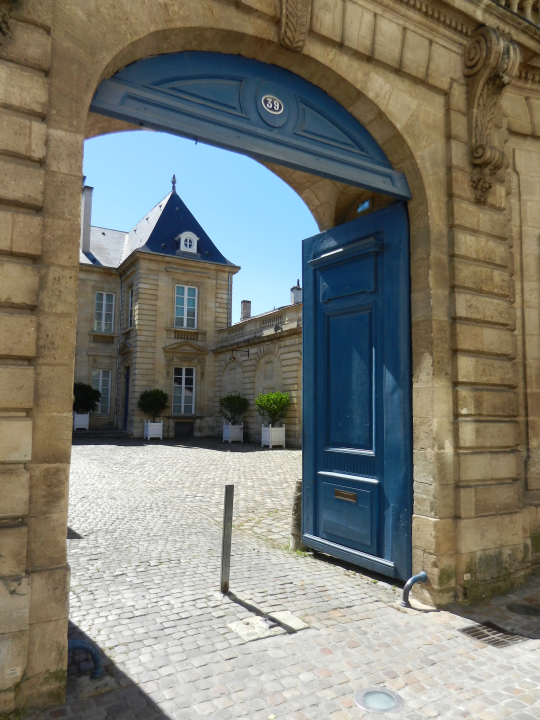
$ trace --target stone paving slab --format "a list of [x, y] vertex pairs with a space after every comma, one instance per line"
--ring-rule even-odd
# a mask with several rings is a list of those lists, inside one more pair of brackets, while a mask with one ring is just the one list
[[[452, 612], [415, 613], [396, 609], [401, 589], [323, 557], [285, 552], [294, 483], [300, 472], [300, 452], [233, 446], [225, 453], [219, 443], [207, 441], [181, 445], [129, 443], [114, 445], [78, 445], [73, 448], [69, 524], [81, 538], [68, 541], [72, 577], [71, 634], [96, 641], [105, 653], [107, 667], [120, 689], [81, 700], [70, 694], [65, 705], [33, 715], [38, 720], [61, 717], [84, 720], [151, 718], [179, 720], [249, 718], [255, 720], [341, 720], [383, 717], [354, 707], [353, 692], [371, 686], [387, 687], [400, 693], [405, 704], [399, 713], [385, 713], [389, 719], [462, 718], [529, 720], [540, 718], [540, 640], [531, 639], [505, 648], [493, 648], [460, 633], [472, 620]], [[239, 599], [269, 614], [290, 611], [310, 627], [249, 642], [229, 627], [254, 616], [240, 602], [218, 593], [223, 487], [228, 481], [236, 484], [231, 589]], [[83, 670], [84, 659], [72, 659], [71, 673]], [[535, 576], [524, 592], [537, 592], [540, 579]]]

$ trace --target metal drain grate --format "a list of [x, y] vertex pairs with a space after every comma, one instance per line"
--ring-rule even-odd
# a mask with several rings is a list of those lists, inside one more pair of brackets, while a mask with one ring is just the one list
[[502, 628], [490, 622], [470, 626], [460, 629], [460, 632], [475, 640], [481, 641], [493, 647], [504, 647], [525, 641], [525, 637], [508, 633]]

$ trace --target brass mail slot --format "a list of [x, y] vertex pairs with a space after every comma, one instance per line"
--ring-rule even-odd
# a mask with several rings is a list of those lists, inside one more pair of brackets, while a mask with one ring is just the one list
[[350, 502], [356, 503], [357, 499], [357, 494], [354, 492], [349, 492], [337, 489], [334, 490], [334, 495], [336, 499], [344, 500]]

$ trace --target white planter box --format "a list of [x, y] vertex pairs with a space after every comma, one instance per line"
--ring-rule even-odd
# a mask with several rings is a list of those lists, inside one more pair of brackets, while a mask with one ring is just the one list
[[223, 442], [229, 442], [229, 443], [237, 441], [243, 443], [243, 423], [236, 425], [229, 424], [223, 424]]
[[281, 427], [263, 426], [262, 425], [261, 447], [267, 446], [271, 448], [276, 445], [280, 445], [285, 447], [285, 424]]
[[163, 439], [163, 420], [158, 422], [144, 421], [144, 439], [148, 440], [154, 438]]
[[90, 415], [89, 413], [81, 414], [74, 412], [73, 415], [73, 430], [82, 429], [89, 430], [89, 423]]

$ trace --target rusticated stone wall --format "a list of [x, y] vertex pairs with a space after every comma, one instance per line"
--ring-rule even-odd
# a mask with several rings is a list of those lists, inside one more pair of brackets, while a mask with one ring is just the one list
[[[314, 0], [297, 4], [311, 11], [295, 32], [280, 11], [293, 6], [272, 0], [157, 0], [152, 3], [110, 1], [92, 4], [82, 0], [1, 0], [0, 59], [0, 572], [0, 713], [53, 702], [63, 694], [67, 657], [67, 606], [66, 523], [76, 311], [83, 137], [93, 129], [87, 108], [100, 81], [128, 63], [154, 54], [199, 49], [241, 54], [285, 67], [318, 85], [344, 106], [373, 134], [396, 169], [406, 173], [413, 197], [409, 205], [411, 240], [414, 460], [413, 566], [428, 571], [432, 600], [471, 599], [518, 583], [539, 555], [538, 350], [538, 179], [540, 87], [537, 68], [540, 49], [537, 28], [496, 3], [461, 5], [453, 1], [422, 3], [406, 0]], [[516, 77], [506, 60], [475, 76], [464, 75], [464, 54], [479, 23], [511, 32], [522, 59]], [[301, 176], [288, 176], [324, 228], [344, 219], [354, 200], [348, 189], [323, 181], [305, 184]], [[494, 128], [483, 126], [473, 143], [471, 112], [479, 80], [495, 94]], [[102, 121], [99, 132], [118, 130], [118, 124]], [[470, 184], [476, 168], [476, 188]]]

